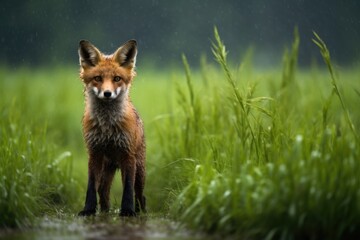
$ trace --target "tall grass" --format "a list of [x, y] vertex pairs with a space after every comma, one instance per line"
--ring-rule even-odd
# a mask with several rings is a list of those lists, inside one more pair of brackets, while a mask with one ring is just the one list
[[[328, 101], [329, 103], [331, 99], [334, 94], [337, 96], [341, 104], [342, 109], [344, 112], [347, 123], [349, 126], [356, 140], [359, 142], [360, 140], [350, 117], [349, 112], [346, 106], [345, 105], [342, 94], [340, 92], [335, 75], [333, 67], [331, 61], [330, 53], [326, 45], [323, 40], [319, 37], [319, 35], [314, 32], [314, 35], [316, 39], [313, 39], [313, 41], [319, 48], [322, 56], [325, 63], [328, 68], [331, 78], [331, 84], [333, 88], [333, 90], [330, 96], [329, 97]], [[326, 106], [327, 108], [328, 103], [327, 103], [323, 112], [327, 112]]]
[[[331, 86], [321, 83], [321, 89], [315, 89], [310, 77], [296, 72], [296, 61], [299, 43], [297, 30], [294, 35], [294, 41], [290, 57], [285, 58], [283, 74], [273, 81], [272, 85], [278, 88], [276, 96], [255, 94], [257, 85], [250, 79], [236, 79], [226, 59], [227, 52], [215, 28], [215, 41], [213, 45], [213, 53], [225, 75], [207, 75], [207, 86], [196, 88], [188, 65], [184, 57], [187, 87], [179, 90], [181, 112], [169, 119], [163, 130], [170, 131], [161, 145], [164, 149], [164, 156], [169, 162], [169, 175], [177, 176], [167, 181], [173, 188], [173, 201], [170, 207], [172, 216], [189, 226], [211, 232], [231, 234], [246, 237], [264, 237], [268, 239], [298, 239], [317, 238], [338, 239], [352, 237], [359, 235], [360, 217], [360, 193], [359, 162], [360, 150], [356, 132], [359, 127], [352, 124], [349, 117], [350, 109], [345, 108], [341, 93], [337, 94], [344, 114], [338, 114], [339, 104], [322, 99], [319, 93], [331, 91]], [[333, 112], [333, 116], [324, 122], [324, 112]], [[352, 115], [359, 120], [359, 113], [353, 109]], [[194, 172], [189, 175], [189, 168]]]
[[54, 145], [48, 143], [46, 139], [46, 125], [37, 127], [28, 122], [22, 115], [21, 110], [16, 106], [17, 102], [15, 100], [9, 108], [2, 107], [1, 111], [0, 146], [1, 165], [0, 172], [0, 187], [1, 191], [0, 206], [1, 217], [0, 218], [0, 226], [8, 226], [13, 227], [26, 226], [30, 226], [36, 217], [42, 214], [51, 213], [55, 212], [54, 206], [58, 206], [58, 210], [71, 202], [76, 194], [75, 190], [77, 185], [72, 176], [72, 157], [70, 152], [66, 152], [60, 153], [54, 149]]
[[32, 78], [24, 69], [15, 74], [2, 69], [1, 73], [0, 92], [3, 99], [0, 105], [1, 122], [0, 127], [0, 196], [0, 227], [19, 227], [30, 226], [37, 217], [46, 214], [54, 214], [62, 209], [69, 209], [76, 199], [79, 186], [73, 176], [73, 165], [71, 152], [58, 149], [49, 134], [48, 129], [54, 127], [54, 123], [48, 124], [45, 116], [50, 110], [45, 101], [54, 96], [45, 91], [41, 93], [29, 87], [29, 81], [36, 86], [37, 78]]

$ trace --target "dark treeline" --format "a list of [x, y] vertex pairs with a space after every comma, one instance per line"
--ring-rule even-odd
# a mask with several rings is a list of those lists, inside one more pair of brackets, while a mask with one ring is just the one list
[[0, 62], [10, 65], [73, 64], [77, 61], [77, 47], [80, 39], [88, 39], [102, 50], [110, 53], [126, 40], [134, 38], [138, 40], [141, 58], [152, 64], [164, 64], [180, 61], [180, 53], [185, 53], [191, 61], [198, 61], [200, 54], [205, 53], [209, 55], [214, 26], [218, 27], [220, 34], [231, 52], [231, 57], [237, 60], [250, 46], [255, 48], [255, 60], [260, 64], [272, 64], [275, 60], [280, 61], [284, 47], [291, 43], [294, 27], [298, 26], [301, 39], [299, 62], [304, 65], [309, 64], [314, 57], [318, 55], [318, 50], [311, 41], [312, 31], [316, 31], [326, 42], [336, 62], [343, 65], [355, 63], [360, 57], [360, 0], [320, 0], [316, 1], [306, 0], [250, 0], [242, 1], [234, 0], [220, 1], [216, 0], [202, 1], [191, 0], [179, 1], [158, 0], [128, 1], [65, 0], [61, 1], [27, 0], [29, 1], [5, 0], [0, 4], [1, 24], [0, 30], [1, 38]]

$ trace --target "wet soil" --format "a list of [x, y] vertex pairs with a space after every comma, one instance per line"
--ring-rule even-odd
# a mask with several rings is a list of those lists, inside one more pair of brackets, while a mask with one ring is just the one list
[[9, 230], [0, 232], [0, 239], [19, 240], [37, 239], [42, 240], [55, 239], [53, 240], [68, 239], [72, 240], [83, 239], [99, 239], [110, 240], [114, 239], [125, 240], [156, 240], [160, 239], [181, 240], [185, 239], [194, 240], [200, 240], [209, 239], [210, 237], [205, 235], [187, 230], [169, 219], [158, 217], [120, 218], [116, 216], [105, 215], [99, 216], [83, 218], [77, 217], [45, 217], [40, 220], [36, 227], [26, 230]]

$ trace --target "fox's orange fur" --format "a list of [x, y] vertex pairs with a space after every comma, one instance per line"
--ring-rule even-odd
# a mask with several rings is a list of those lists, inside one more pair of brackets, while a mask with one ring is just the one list
[[88, 185], [84, 209], [78, 215], [92, 215], [96, 213], [97, 205], [97, 195], [98, 193], [101, 211], [108, 211], [110, 206], [109, 199], [110, 188], [116, 170], [121, 168], [122, 179], [124, 190], [121, 204], [120, 215], [125, 216], [133, 216], [141, 210], [146, 211], [145, 197], [143, 195], [145, 176], [145, 144], [143, 124], [129, 97], [129, 92], [132, 81], [136, 74], [134, 70], [137, 52], [136, 40], [129, 40], [112, 55], [104, 55], [88, 41], [82, 40], [79, 47], [80, 67], [80, 77], [84, 83], [85, 109], [83, 120], [83, 132], [89, 155], [88, 170]]

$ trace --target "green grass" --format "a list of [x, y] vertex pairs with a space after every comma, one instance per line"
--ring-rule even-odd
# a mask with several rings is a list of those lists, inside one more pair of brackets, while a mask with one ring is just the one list
[[[316, 69], [305, 72], [298, 72], [296, 66], [299, 41], [299, 36], [295, 30], [293, 48], [285, 53], [282, 74], [251, 77], [232, 70], [226, 60], [226, 50], [215, 28], [215, 41], [213, 45], [213, 53], [223, 71], [223, 75], [209, 73], [208, 79], [213, 79], [207, 87], [201, 85], [196, 88], [186, 61], [184, 62], [187, 79], [187, 89], [180, 88], [182, 114], [164, 124], [164, 131], [172, 126], [179, 126], [169, 133], [162, 144], [169, 152], [164, 155], [164, 159], [177, 159], [171, 165], [170, 175], [183, 176], [179, 183], [174, 183], [174, 201], [171, 207], [171, 215], [188, 226], [211, 232], [239, 235], [245, 237], [265, 237], [269, 239], [317, 238], [338, 239], [359, 235], [360, 211], [359, 145], [357, 134], [359, 127], [359, 113], [356, 106], [360, 101], [359, 97], [353, 89], [359, 89], [358, 70], [343, 71], [348, 78], [343, 78], [341, 89], [325, 45], [318, 36], [316, 42], [321, 48], [327, 67], [331, 68], [330, 74]], [[263, 84], [270, 86], [269, 90], [264, 88]], [[189, 176], [189, 168], [194, 172]], [[331, 99], [336, 95], [339, 99]]]
[[[62, 150], [56, 147], [55, 142], [48, 141], [49, 129], [54, 127], [59, 121], [48, 124], [47, 111], [53, 108], [48, 100], [52, 93], [42, 93], [43, 81], [39, 81], [37, 77], [33, 78], [28, 71], [23, 70], [15, 74], [2, 69], [1, 74], [0, 92], [2, 99], [0, 106], [1, 121], [0, 128], [0, 177], [0, 187], [1, 191], [0, 206], [0, 226], [19, 227], [30, 226], [39, 215], [60, 211], [77, 198], [78, 182], [73, 178], [72, 159], [72, 153], [66, 150]], [[32, 88], [30, 82], [37, 87]], [[61, 127], [65, 127], [65, 120]]]
[[[185, 56], [182, 57], [184, 69], [163, 70], [140, 67], [131, 92], [132, 98], [144, 121], [147, 144], [147, 179], [146, 192], [150, 213], [165, 214], [189, 227], [209, 232], [247, 238], [287, 239], [322, 238], [339, 239], [353, 237], [359, 234], [360, 222], [360, 149], [358, 135], [360, 124], [360, 113], [357, 109], [360, 101], [360, 71], [356, 69], [335, 69], [325, 44], [316, 34], [314, 40], [324, 58], [326, 68], [297, 69], [297, 58], [300, 40], [296, 29], [294, 33], [294, 42], [284, 54], [282, 67], [269, 70], [255, 69], [252, 64], [252, 49], [247, 53], [238, 66], [227, 61], [227, 51], [216, 29], [213, 47], [216, 64], [202, 57], [200, 69], [192, 69]], [[61, 68], [57, 69], [4, 69], [0, 70], [1, 118], [0, 131], [1, 137], [0, 200], [0, 226], [18, 226], [31, 225], [34, 219], [44, 214], [55, 214], [60, 211], [74, 214], [81, 209], [85, 194], [87, 167], [87, 158], [81, 132], [81, 120], [83, 109], [82, 85], [76, 68]], [[118, 174], [112, 189], [112, 201], [114, 209], [120, 205], [121, 182]]]

